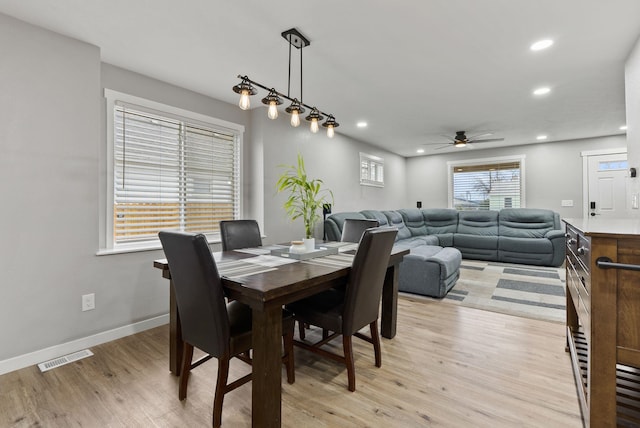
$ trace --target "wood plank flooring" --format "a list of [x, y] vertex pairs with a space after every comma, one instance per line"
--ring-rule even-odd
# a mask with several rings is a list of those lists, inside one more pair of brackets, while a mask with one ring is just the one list
[[[563, 324], [521, 318], [433, 301], [415, 300], [403, 295], [399, 300], [398, 333], [394, 340], [382, 339], [382, 368], [374, 367], [372, 345], [354, 338], [357, 390], [351, 394], [347, 389], [346, 370], [336, 363], [296, 348], [296, 383], [288, 386], [283, 370], [283, 394], [282, 417], [284, 427], [579, 427], [582, 423], [569, 357], [566, 351]], [[0, 427], [210, 427], [214, 385], [217, 366], [215, 359], [194, 370], [190, 380], [187, 400], [180, 402], [177, 397], [178, 380], [168, 372], [168, 325], [157, 328], [92, 348], [94, 356], [42, 373], [34, 366], [0, 376]], [[228, 394], [225, 399], [222, 421], [225, 428], [250, 426], [251, 382]], [[232, 361], [230, 378], [234, 379], [248, 372], [249, 367], [239, 361]], [[318, 333], [312, 330], [307, 335], [312, 338]]]

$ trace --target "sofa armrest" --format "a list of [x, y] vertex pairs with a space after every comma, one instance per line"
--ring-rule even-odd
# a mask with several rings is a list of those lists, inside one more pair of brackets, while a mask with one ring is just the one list
[[561, 266], [565, 259], [566, 249], [565, 231], [561, 230], [555, 229], [546, 233], [545, 237], [551, 241], [553, 249], [553, 253], [551, 265], [554, 266]]
[[564, 239], [565, 233], [563, 230], [554, 229], [549, 231], [545, 234], [545, 237], [551, 240], [553, 240], [559, 238], [559, 237]]

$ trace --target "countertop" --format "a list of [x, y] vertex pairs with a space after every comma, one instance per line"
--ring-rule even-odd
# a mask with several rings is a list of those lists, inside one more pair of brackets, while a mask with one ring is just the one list
[[587, 236], [615, 235], [620, 237], [627, 236], [637, 238], [640, 233], [640, 216], [637, 218], [604, 218], [595, 216], [587, 218], [563, 218], [562, 221], [571, 225], [583, 232]]

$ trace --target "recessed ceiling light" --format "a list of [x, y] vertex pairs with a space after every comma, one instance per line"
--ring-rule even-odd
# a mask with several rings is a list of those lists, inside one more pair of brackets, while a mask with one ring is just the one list
[[548, 138], [547, 135], [539, 135], [535, 138], [538, 140], [546, 140]]
[[425, 150], [421, 148], [422, 149], [417, 149], [417, 151], [415, 152], [420, 153], [424, 153]]
[[367, 122], [363, 121], [359, 121], [361, 122], [357, 122], [357, 127], [360, 128], [364, 128], [368, 126]]
[[627, 125], [622, 125], [624, 126], [620, 126], [619, 129], [622, 130], [627, 130]]
[[530, 50], [535, 51], [543, 50], [549, 47], [554, 44], [553, 40], [549, 39], [543, 39], [545, 40], [541, 40], [534, 43], [530, 46]]
[[548, 87], [542, 87], [535, 89], [533, 92], [533, 94], [538, 96], [540, 95], [544, 95], [550, 93], [551, 89]]

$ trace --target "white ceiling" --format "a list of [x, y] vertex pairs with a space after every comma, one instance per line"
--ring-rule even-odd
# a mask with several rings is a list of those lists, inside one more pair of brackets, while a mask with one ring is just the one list
[[[235, 104], [239, 98], [231, 89], [240, 74], [287, 93], [288, 45], [279, 33], [296, 26], [312, 43], [304, 49], [304, 102], [334, 115], [340, 124], [338, 132], [379, 146], [403, 156], [416, 156], [416, 149], [423, 147], [428, 155], [455, 149], [433, 150], [440, 146], [422, 144], [447, 142], [443, 135], [453, 136], [457, 130], [466, 130], [468, 136], [492, 131], [492, 138], [505, 138], [503, 142], [475, 145], [482, 148], [534, 143], [538, 134], [548, 134], [548, 142], [616, 134], [625, 121], [624, 90], [624, 63], [640, 34], [640, 0], [409, 0], [397, 1], [369, 0], [326, 0], [322, 2], [271, 0], [226, 1], [220, 0], [0, 0], [0, 12], [100, 47], [103, 61]], [[545, 51], [533, 52], [528, 49], [532, 42], [551, 37], [556, 43]], [[294, 49], [291, 96], [298, 96], [297, 53]], [[545, 97], [533, 97], [533, 88], [548, 85], [553, 91]], [[259, 106], [265, 91], [252, 98], [252, 107]], [[355, 127], [360, 119], [370, 123], [366, 130]]]

